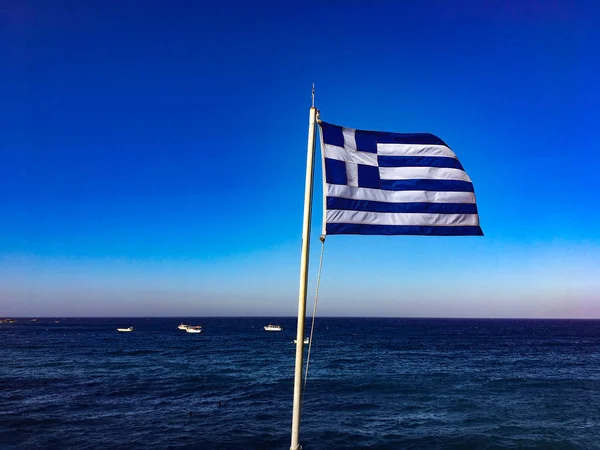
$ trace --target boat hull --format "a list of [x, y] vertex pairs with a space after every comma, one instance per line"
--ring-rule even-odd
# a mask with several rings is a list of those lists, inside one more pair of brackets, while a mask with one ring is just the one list
[[188, 327], [184, 330], [188, 333], [200, 333], [203, 331], [201, 326], [186, 326]]

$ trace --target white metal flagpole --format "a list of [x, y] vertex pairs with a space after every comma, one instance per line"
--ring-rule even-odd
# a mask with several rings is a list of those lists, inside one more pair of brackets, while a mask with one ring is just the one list
[[290, 450], [296, 450], [302, 448], [299, 444], [299, 435], [301, 412], [302, 378], [304, 330], [306, 311], [306, 305], [311, 226], [315, 147], [316, 119], [317, 111], [314, 105], [314, 85], [313, 83], [312, 100], [312, 106], [310, 110], [309, 121], [307, 155], [304, 204], [301, 260], [297, 327], [296, 350], [293, 408], [291, 444]]

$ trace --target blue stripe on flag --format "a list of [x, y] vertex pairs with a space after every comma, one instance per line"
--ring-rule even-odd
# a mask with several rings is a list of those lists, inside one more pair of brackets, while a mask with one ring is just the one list
[[391, 180], [381, 179], [381, 190], [404, 191], [420, 190], [431, 191], [454, 192], [474, 192], [473, 184], [470, 182], [459, 180], [418, 179], [396, 180]]
[[327, 197], [327, 210], [334, 210], [366, 211], [371, 212], [406, 213], [428, 213], [451, 214], [477, 214], [477, 206], [473, 203], [439, 203], [419, 202], [393, 203], [363, 200], [359, 200], [336, 197]]
[[386, 156], [378, 155], [378, 163], [379, 167], [425, 167], [448, 168], [452, 168], [459, 169], [464, 171], [464, 169], [460, 162], [455, 158], [450, 157], [416, 156]]
[[[358, 151], [376, 153], [376, 143], [383, 143], [412, 144], [429, 145], [442, 145], [448, 147], [446, 143], [438, 137], [429, 133], [401, 133], [383, 132], [363, 130], [355, 130]], [[344, 146], [342, 127], [321, 121], [320, 124], [323, 134], [323, 139], [324, 143], [341, 147]]]
[[376, 134], [377, 143], [382, 144], [386, 143], [387, 144], [406, 144], [429, 145], [442, 145], [448, 147], [446, 143], [438, 137], [429, 133], [402, 133], [380, 132], [371, 132]]
[[345, 162], [329, 158], [325, 158], [325, 164], [326, 182], [330, 184], [336, 184], [347, 185], [347, 175]]
[[483, 232], [479, 226], [407, 226], [385, 225], [359, 224], [331, 223], [326, 224], [326, 234], [351, 234], [374, 235], [420, 235], [443, 236], [483, 236]]
[[326, 144], [334, 145], [340, 147], [344, 147], [344, 142], [343, 131], [342, 127], [322, 122], [321, 121], [320, 126], [321, 126], [323, 142]]
[[373, 153], [377, 153], [377, 142], [376, 133], [372, 132], [365, 131], [359, 130], [355, 130], [355, 140], [358, 151]]
[[370, 166], [361, 164], [357, 164], [358, 180], [358, 186], [360, 187], [380, 189], [381, 185], [380, 181], [379, 168], [374, 166]]

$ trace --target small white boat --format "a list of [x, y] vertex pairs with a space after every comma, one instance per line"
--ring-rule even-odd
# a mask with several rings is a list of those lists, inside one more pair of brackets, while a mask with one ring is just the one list
[[179, 331], [180, 330], [185, 330], [191, 325], [189, 325], [182, 323], [178, 326]]
[[264, 326], [264, 330], [267, 331], [282, 331], [283, 329], [284, 328], [280, 325], [270, 324], [266, 325], [268, 326]]
[[131, 332], [135, 329], [133, 327], [129, 327], [127, 328], [118, 328], [117, 331], [120, 332]]
[[202, 327], [200, 326], [193, 326], [189, 325], [191, 326], [186, 326], [188, 327], [184, 330], [188, 333], [201, 333], [202, 331]]
[[[309, 339], [308, 337], [304, 339], [303, 342], [305, 344], [309, 344]], [[295, 344], [297, 344], [297, 340], [295, 338], [293, 342]]]

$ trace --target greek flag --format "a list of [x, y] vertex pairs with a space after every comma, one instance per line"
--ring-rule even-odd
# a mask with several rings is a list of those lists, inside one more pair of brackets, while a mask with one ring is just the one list
[[440, 138], [428, 133], [406, 134], [357, 130], [320, 122], [320, 131], [324, 172], [324, 193], [325, 203], [324, 234], [403, 235], [482, 235], [472, 182], [454, 153]]

